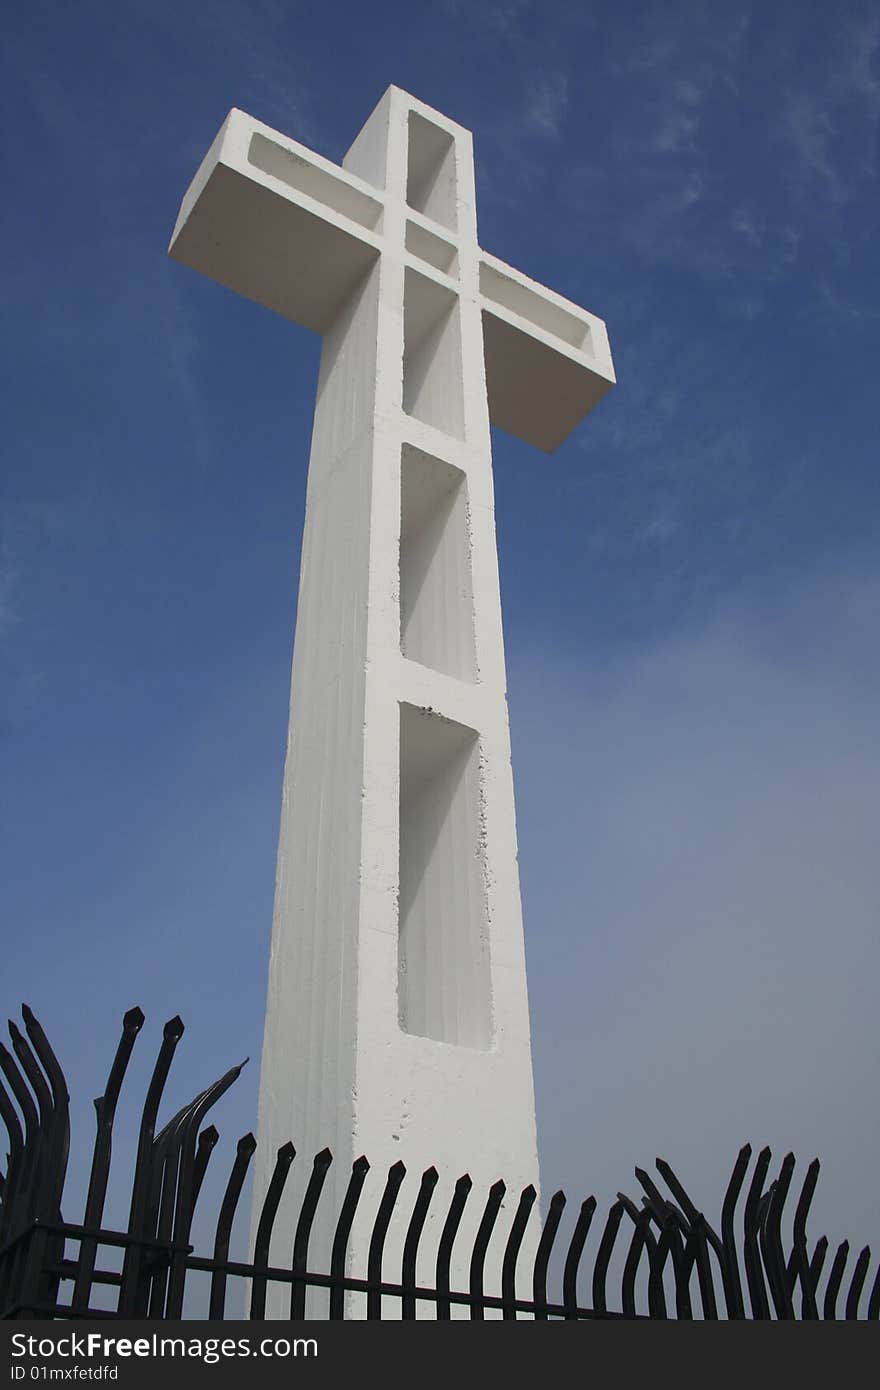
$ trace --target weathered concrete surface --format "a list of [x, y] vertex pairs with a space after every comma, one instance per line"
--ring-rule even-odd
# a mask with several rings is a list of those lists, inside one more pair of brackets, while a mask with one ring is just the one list
[[[614, 382], [604, 324], [478, 249], [470, 134], [393, 86], [366, 123], [340, 169], [238, 111], [231, 112], [184, 200], [171, 246], [172, 256], [323, 335], [306, 505], [258, 1123], [257, 1203], [265, 1192], [278, 1146], [292, 1137], [299, 1154], [277, 1220], [271, 1263], [289, 1265], [296, 1214], [314, 1153], [328, 1144], [335, 1159], [314, 1234], [310, 1268], [323, 1268], [353, 1158], [366, 1153], [373, 1165], [351, 1239], [351, 1269], [362, 1276], [373, 1216], [389, 1165], [402, 1158], [409, 1170], [387, 1244], [386, 1277], [399, 1274], [400, 1245], [422, 1170], [434, 1163], [441, 1173], [423, 1240], [420, 1282], [431, 1283], [437, 1241], [456, 1177], [467, 1170], [474, 1181], [452, 1274], [466, 1288], [468, 1253], [489, 1185], [502, 1175], [509, 1184], [487, 1270], [493, 1281], [520, 1188], [539, 1181], [494, 515], [489, 418], [543, 449], [552, 450]], [[269, 1312], [284, 1317], [289, 1302], [278, 1293]], [[327, 1295], [314, 1296], [309, 1310], [319, 1316]]]

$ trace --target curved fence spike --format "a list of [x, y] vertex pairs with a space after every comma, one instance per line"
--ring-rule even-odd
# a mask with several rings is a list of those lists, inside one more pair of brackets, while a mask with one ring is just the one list
[[[95, 1100], [96, 1130], [84, 1218], [86, 1228], [96, 1229], [100, 1226], [103, 1215], [112, 1154], [112, 1134], [119, 1094], [137, 1036], [145, 1021], [143, 1012], [136, 1006], [126, 1012], [122, 1021], [122, 1031], [103, 1095]], [[72, 1308], [79, 1313], [87, 1312], [97, 1252], [97, 1243], [92, 1237], [84, 1237], [80, 1244], [79, 1259], [72, 1300]]]
[[746, 1317], [739, 1260], [735, 1236], [735, 1211], [750, 1162], [752, 1150], [749, 1143], [740, 1148], [723, 1200], [721, 1220], [722, 1266], [722, 1275], [727, 1315], [728, 1319], [737, 1320]]
[[[254, 1265], [256, 1269], [268, 1267], [271, 1237], [276, 1215], [288, 1174], [296, 1152], [292, 1143], [288, 1142], [278, 1149], [274, 1168], [263, 1203], [257, 1229], [254, 1252]], [[267, 1279], [265, 1274], [255, 1274], [252, 1283], [250, 1314], [251, 1321], [265, 1319]]]
[[645, 1192], [645, 1199], [651, 1207], [653, 1217], [659, 1226], [663, 1224], [663, 1214], [666, 1204], [665, 1200], [648, 1173], [637, 1165], [634, 1169], [635, 1176]]
[[[684, 1252], [688, 1281], [692, 1264], [696, 1266], [704, 1319], [717, 1319], [717, 1304], [709, 1248], [714, 1251], [720, 1269], [726, 1304], [737, 1302], [738, 1284], [737, 1260], [733, 1254], [733, 1280], [727, 1270], [728, 1258], [726, 1244], [696, 1207], [667, 1159], [658, 1158], [655, 1165], [680, 1206], [680, 1225], [685, 1237]], [[656, 1260], [656, 1245], [648, 1250], [652, 1270]], [[644, 1187], [646, 1176], [642, 1177], [637, 1168], [637, 1176]], [[734, 1177], [728, 1185], [728, 1192], [738, 1174], [734, 1167]], [[655, 1296], [659, 1301], [660, 1294], [655, 1278]], [[741, 1151], [736, 1165], [740, 1165], [745, 1151]], [[652, 1183], [649, 1193], [659, 1195]], [[690, 1289], [688, 1289], [688, 1307], [690, 1307]]]
[[689, 1283], [690, 1263], [685, 1261], [685, 1249], [679, 1214], [670, 1204], [667, 1209], [657, 1244], [657, 1275], [662, 1287], [663, 1273], [667, 1259], [671, 1256], [676, 1299], [676, 1318], [683, 1320], [693, 1320], [693, 1314]]
[[42, 1027], [27, 1004], [22, 1004], [21, 1009], [26, 1031], [41, 1071], [48, 1079], [51, 1096], [51, 1117], [47, 1139], [47, 1160], [52, 1186], [46, 1195], [47, 1209], [51, 1216], [60, 1218], [62, 1197], [68, 1161], [70, 1136], [69, 1121], [69, 1093], [62, 1069]]
[[[700, 1213], [692, 1224], [691, 1234], [694, 1244], [694, 1258], [697, 1270], [703, 1316], [703, 1320], [718, 1320], [718, 1311], [714, 1280], [712, 1274], [709, 1253], [710, 1238], [713, 1234], [704, 1216]], [[723, 1278], [723, 1262], [721, 1264]]]
[[[639, 1208], [622, 1192], [618, 1197], [634, 1224], [635, 1228], [623, 1275], [622, 1304], [624, 1315], [635, 1317], [637, 1313], [635, 1302], [635, 1286], [642, 1248], [646, 1251], [648, 1259], [647, 1284], [649, 1317], [663, 1320], [667, 1318], [666, 1300], [663, 1277], [666, 1262], [672, 1246], [672, 1231], [675, 1227], [676, 1216], [670, 1216], [664, 1210], [658, 1212], [650, 1194], [643, 1199], [643, 1208]], [[650, 1228], [652, 1221], [656, 1221], [660, 1229], [660, 1238], [655, 1238]], [[635, 1170], [638, 1178], [640, 1170]]]
[[655, 1160], [655, 1165], [681, 1208], [690, 1226], [696, 1221], [700, 1214], [692, 1202], [687, 1192], [668, 1162], [658, 1156]]
[[876, 1320], [880, 1319], [880, 1263], [878, 1266], [869, 1298], [867, 1314], [868, 1320]]
[[601, 1314], [607, 1312], [606, 1282], [608, 1269], [624, 1209], [621, 1201], [616, 1201], [610, 1208], [601, 1239], [594, 1266], [592, 1285], [593, 1310]]
[[0, 1080], [0, 1116], [7, 1131], [9, 1146], [8, 1162], [2, 1200], [0, 1207], [0, 1247], [4, 1244], [11, 1226], [16, 1203], [21, 1165], [21, 1157], [24, 1146], [24, 1136], [18, 1114], [7, 1092], [5, 1085]]
[[[502, 1267], [502, 1298], [512, 1303], [517, 1299], [516, 1278], [516, 1266], [528, 1219], [536, 1198], [536, 1190], [533, 1185], [529, 1185], [522, 1191], [505, 1249]], [[517, 1320], [517, 1311], [512, 1306], [504, 1309], [503, 1318]]]
[[[438, 1181], [438, 1171], [433, 1165], [422, 1174], [419, 1190], [408, 1227], [404, 1243], [402, 1259], [401, 1282], [405, 1289], [415, 1287], [417, 1279], [417, 1260], [418, 1248], [431, 1200]], [[402, 1320], [411, 1320], [416, 1318], [416, 1299], [414, 1293], [404, 1292], [402, 1296], [401, 1313]]]
[[461, 1220], [465, 1204], [472, 1188], [472, 1180], [466, 1173], [457, 1180], [438, 1246], [435, 1281], [437, 1294], [437, 1320], [449, 1320], [451, 1316], [451, 1305], [448, 1296], [450, 1289], [450, 1268], [453, 1245]]
[[806, 1234], [806, 1221], [816, 1186], [820, 1167], [818, 1159], [814, 1159], [808, 1166], [796, 1207], [792, 1229], [792, 1248], [786, 1271], [789, 1292], [793, 1300], [796, 1285], [800, 1281], [801, 1291], [801, 1316], [805, 1321], [819, 1318], [815, 1297], [815, 1291], [809, 1277], [809, 1259]]
[[[152, 1146], [152, 1171], [149, 1195], [145, 1206], [142, 1235], [166, 1245], [179, 1243], [186, 1238], [178, 1218], [184, 1174], [187, 1138], [191, 1128], [197, 1128], [201, 1116], [209, 1107], [208, 1099], [216, 1089], [217, 1083], [201, 1092], [178, 1111], [159, 1133]], [[135, 1306], [136, 1316], [148, 1309], [150, 1318], [171, 1317], [165, 1302], [169, 1278], [168, 1260], [152, 1271], [148, 1290], [145, 1282], [139, 1293]]]
[[[204, 1168], [196, 1185], [197, 1154], [196, 1149], [198, 1131], [207, 1113], [236, 1080], [247, 1063], [246, 1059], [242, 1063], [231, 1068], [198, 1099], [182, 1124], [180, 1142], [179, 1174], [174, 1211], [173, 1237], [176, 1248], [172, 1256], [168, 1285], [166, 1317], [175, 1320], [181, 1318], [187, 1268], [184, 1249], [189, 1243], [198, 1192], [204, 1173]], [[213, 1144], [204, 1149], [204, 1163], [206, 1167]]]
[[15, 1225], [20, 1228], [33, 1220], [35, 1195], [38, 1190], [40, 1178], [41, 1131], [37, 1108], [26, 1081], [13, 1056], [0, 1042], [0, 1069], [5, 1077], [12, 1095], [19, 1108], [24, 1126], [24, 1140], [21, 1152], [18, 1183], [14, 1193], [15, 1203]]
[[778, 1177], [773, 1185], [771, 1198], [766, 1211], [763, 1230], [766, 1271], [777, 1320], [793, 1320], [794, 1312], [788, 1281], [787, 1267], [782, 1246], [781, 1231], [782, 1216], [795, 1166], [794, 1154], [788, 1153], [783, 1160]]
[[22, 1004], [21, 1011], [27, 1034], [37, 1058], [48, 1079], [52, 1094], [53, 1103], [56, 1108], [61, 1107], [69, 1101], [69, 1095], [66, 1080], [62, 1069], [42, 1027], [27, 1004]]
[[[808, 1274], [812, 1299], [816, 1299], [818, 1288], [828, 1249], [828, 1237], [822, 1236], [817, 1242], [810, 1261]], [[819, 1317], [818, 1310], [815, 1317]]]
[[349, 1237], [365, 1180], [370, 1167], [366, 1156], [361, 1156], [353, 1162], [351, 1175], [336, 1227], [331, 1250], [330, 1275], [336, 1282], [330, 1288], [329, 1316], [332, 1321], [344, 1318], [345, 1294], [341, 1282], [345, 1277], [345, 1266]]
[[[0, 1112], [9, 1137], [8, 1165], [0, 1205], [0, 1251], [25, 1223], [26, 1173], [24, 1169], [25, 1140], [18, 1114], [7, 1092], [5, 1085], [0, 1080]], [[14, 1250], [0, 1257], [0, 1311], [6, 1307], [8, 1300], [8, 1290], [16, 1275], [20, 1253]]]
[[183, 1021], [177, 1016], [165, 1024], [162, 1041], [144, 1102], [139, 1130], [135, 1171], [128, 1229], [131, 1234], [140, 1234], [142, 1225], [149, 1181], [156, 1119], [161, 1098], [176, 1048], [184, 1031]]
[[[147, 1091], [140, 1122], [128, 1226], [129, 1236], [145, 1238], [149, 1235], [146, 1223], [148, 1208], [157, 1181], [161, 1182], [161, 1167], [154, 1163], [154, 1133], [159, 1106], [176, 1048], [184, 1031], [184, 1024], [178, 1015], [165, 1023], [162, 1041]], [[127, 1247], [124, 1259], [118, 1310], [122, 1317], [132, 1317], [143, 1303], [145, 1292], [141, 1272], [144, 1255], [144, 1248], [135, 1243]]]
[[470, 1261], [469, 1280], [469, 1291], [471, 1298], [478, 1301], [470, 1303], [470, 1317], [474, 1320], [483, 1320], [485, 1315], [484, 1305], [482, 1301], [484, 1294], [484, 1269], [486, 1255], [489, 1243], [506, 1190], [506, 1186], [502, 1180], [498, 1180], [490, 1187], [483, 1213], [477, 1232]]
[[[162, 1271], [153, 1284], [157, 1308], [164, 1309], [161, 1315], [167, 1319], [179, 1319], [182, 1315], [183, 1294], [186, 1275], [186, 1256], [181, 1247], [188, 1244], [191, 1224], [198, 1196], [212, 1152], [220, 1136], [214, 1125], [208, 1127], [199, 1135], [197, 1149], [190, 1165], [190, 1175], [187, 1180], [187, 1132], [181, 1139], [177, 1161], [166, 1161], [166, 1174], [171, 1180], [169, 1184], [172, 1200], [176, 1189], [176, 1203], [172, 1218], [172, 1239], [175, 1247], [168, 1272]], [[197, 1111], [186, 1123], [186, 1131], [202, 1122]], [[167, 1299], [164, 1294], [167, 1282]]]
[[[537, 1305], [547, 1305], [547, 1272], [552, 1249], [566, 1203], [565, 1193], [560, 1189], [552, 1196], [536, 1254], [533, 1276], [533, 1302]], [[534, 1320], [548, 1320], [546, 1308], [535, 1307]]]
[[[382, 1280], [382, 1264], [385, 1240], [400, 1188], [407, 1172], [403, 1161], [397, 1161], [389, 1170], [384, 1191], [379, 1206], [369, 1244], [367, 1267], [367, 1281], [372, 1284], [379, 1284]], [[382, 1297], [378, 1291], [372, 1289], [367, 1292], [367, 1309], [366, 1316], [368, 1320], [381, 1319]]]
[[54, 1110], [53, 1101], [48, 1083], [27, 1040], [11, 1019], [8, 1024], [13, 1050], [37, 1100], [40, 1125], [44, 1131], [48, 1129]]
[[826, 1320], [836, 1320], [837, 1316], [836, 1304], [849, 1252], [849, 1242], [844, 1240], [837, 1248], [828, 1278], [823, 1304], [823, 1315]]
[[770, 1315], [759, 1247], [759, 1213], [764, 1184], [772, 1154], [769, 1147], [764, 1147], [758, 1156], [747, 1196], [743, 1215], [744, 1235], [743, 1251], [753, 1319], [767, 1320]]
[[858, 1318], [858, 1307], [870, 1262], [870, 1246], [866, 1246], [859, 1252], [850, 1285], [845, 1306], [845, 1320], [854, 1320]]
[[[292, 1260], [292, 1271], [305, 1273], [308, 1269], [308, 1246], [316, 1209], [332, 1159], [330, 1148], [325, 1148], [314, 1157], [312, 1171], [300, 1211], [294, 1238]], [[291, 1320], [304, 1320], [307, 1286], [305, 1281], [293, 1281], [291, 1293]]]
[[633, 1222], [634, 1229], [625, 1261], [621, 1285], [621, 1305], [624, 1317], [636, 1318], [635, 1285], [643, 1251], [647, 1250], [649, 1242], [656, 1246], [653, 1235], [648, 1228], [651, 1217], [650, 1209], [638, 1209], [626, 1195], [619, 1192], [618, 1200]]
[[[228, 1260], [232, 1225], [249, 1165], [257, 1146], [255, 1136], [250, 1132], [239, 1139], [234, 1162], [221, 1204], [216, 1227], [213, 1251], [214, 1264], [225, 1264]], [[215, 1269], [212, 1273], [209, 1313], [210, 1320], [220, 1320], [224, 1318], [227, 1277], [226, 1270]]]
[[211, 1155], [220, 1138], [219, 1132], [213, 1124], [206, 1127], [199, 1135], [193, 1171], [192, 1188], [190, 1200], [189, 1220], [192, 1220], [204, 1180]]
[[580, 1262], [583, 1250], [597, 1205], [595, 1197], [591, 1196], [582, 1202], [568, 1248], [564, 1265], [562, 1286], [563, 1294], [563, 1303], [566, 1309], [565, 1318], [576, 1319], [578, 1306], [577, 1284]]

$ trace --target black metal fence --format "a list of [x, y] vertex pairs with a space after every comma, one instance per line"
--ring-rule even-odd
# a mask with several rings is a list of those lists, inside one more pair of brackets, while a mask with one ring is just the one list
[[[808, 1243], [806, 1224], [820, 1165], [809, 1164], [789, 1220], [795, 1162], [790, 1153], [770, 1181], [770, 1149], [762, 1149], [751, 1168], [751, 1147], [741, 1149], [723, 1199], [717, 1230], [697, 1210], [668, 1162], [656, 1160], [660, 1184], [638, 1167], [639, 1203], [620, 1193], [591, 1244], [591, 1271], [581, 1266], [597, 1208], [592, 1196], [581, 1204], [565, 1253], [553, 1254], [566, 1200], [562, 1191], [553, 1195], [527, 1272], [531, 1299], [517, 1296], [525, 1274], [518, 1267], [537, 1194], [530, 1186], [522, 1192], [506, 1234], [499, 1288], [486, 1288], [486, 1258], [507, 1190], [500, 1180], [489, 1189], [469, 1255], [467, 1289], [451, 1288], [453, 1250], [473, 1185], [468, 1175], [458, 1179], [440, 1233], [431, 1287], [416, 1284], [416, 1259], [439, 1177], [434, 1167], [423, 1173], [406, 1227], [398, 1280], [387, 1278], [386, 1239], [406, 1172], [402, 1161], [391, 1167], [373, 1222], [363, 1278], [345, 1273], [350, 1237], [369, 1168], [366, 1157], [355, 1161], [336, 1224], [328, 1270], [308, 1269], [310, 1236], [332, 1156], [327, 1149], [315, 1157], [298, 1217], [289, 1267], [268, 1264], [273, 1227], [295, 1153], [292, 1143], [279, 1149], [260, 1215], [251, 1263], [230, 1259], [233, 1224], [257, 1141], [251, 1133], [240, 1139], [218, 1213], [211, 1254], [198, 1254], [191, 1239], [196, 1208], [218, 1131], [202, 1121], [242, 1070], [235, 1066], [155, 1132], [160, 1102], [183, 1026], [179, 1017], [167, 1023], [142, 1110], [126, 1230], [103, 1225], [117, 1100], [144, 1014], [137, 1008], [128, 1011], [104, 1092], [96, 1102], [97, 1130], [82, 1223], [64, 1221], [62, 1208], [69, 1147], [69, 1098], [65, 1077], [37, 1019], [23, 1006], [24, 1033], [10, 1022], [12, 1052], [0, 1045], [0, 1114], [9, 1136], [8, 1163], [0, 1184], [0, 1317], [181, 1319], [190, 1272], [210, 1274], [208, 1318], [226, 1318], [229, 1279], [249, 1280], [251, 1319], [265, 1318], [268, 1286], [281, 1285], [290, 1319], [304, 1319], [307, 1288], [326, 1291], [325, 1315], [336, 1320], [348, 1316], [347, 1290], [361, 1295], [359, 1314], [369, 1318], [461, 1315], [533, 1320], [615, 1318], [879, 1319], [880, 1268], [867, 1292], [871, 1250], [863, 1248], [849, 1271], [849, 1244], [844, 1240], [829, 1263], [827, 1238]], [[561, 1266], [555, 1299], [547, 1294], [550, 1266]], [[590, 1287], [590, 1307], [578, 1303], [578, 1287]]]

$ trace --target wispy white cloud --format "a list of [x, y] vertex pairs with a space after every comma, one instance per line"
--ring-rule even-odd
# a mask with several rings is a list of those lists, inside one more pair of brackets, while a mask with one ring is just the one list
[[285, 33], [290, 21], [290, 6], [282, 0], [223, 0], [222, 4], [202, 6], [194, 14], [194, 21], [210, 43], [227, 57], [234, 53], [241, 87], [229, 103], [246, 107], [271, 122], [278, 121], [305, 143], [315, 145], [320, 135], [313, 121], [313, 85], [309, 67], [296, 50], [292, 50]]
[[753, 210], [744, 206], [739, 206], [733, 211], [730, 221], [731, 228], [754, 247], [762, 247], [764, 237]]
[[860, 15], [845, 17], [833, 30], [824, 56], [805, 71], [791, 58], [784, 83], [780, 110], [773, 127], [776, 138], [791, 157], [789, 176], [806, 196], [819, 193], [835, 203], [846, 203], [859, 194], [867, 180], [873, 181], [877, 171], [877, 138], [880, 131], [880, 13], [874, 8]]
[[747, 1139], [810, 1160], [817, 1152], [827, 1168], [814, 1215], [831, 1236], [877, 1237], [874, 1160], [880, 1138], [877, 1110], [861, 1102], [874, 1086], [874, 983], [880, 964], [877, 906], [880, 891], [874, 831], [880, 809], [880, 767], [876, 684], [880, 677], [879, 576], [830, 573], [716, 615], [711, 622], [603, 662], [540, 644], [511, 654], [511, 706], [544, 1182], [611, 1200], [633, 1163], [663, 1152], [714, 1211], [738, 1146]]
[[17, 589], [20, 577], [20, 571], [11, 552], [7, 538], [0, 531], [0, 638], [4, 637], [20, 618], [17, 603]]
[[531, 0], [441, 0], [442, 12], [459, 23], [466, 23], [472, 28], [497, 38], [519, 40], [522, 34], [522, 20], [531, 7]]
[[190, 446], [187, 456], [200, 474], [204, 477], [211, 472], [215, 453], [208, 422], [206, 399], [199, 382], [197, 371], [198, 341], [180, 297], [171, 284], [167, 283], [159, 291], [154, 302], [158, 335], [162, 345], [162, 365], [177, 394], [190, 429]]
[[27, 607], [27, 593], [30, 580], [40, 566], [47, 551], [67, 529], [67, 522], [58, 502], [32, 497], [24, 497], [14, 501], [7, 501], [0, 516], [0, 638], [10, 637], [12, 633], [25, 619]]
[[526, 122], [534, 131], [553, 137], [559, 137], [569, 103], [569, 81], [567, 73], [562, 70], [541, 73], [531, 85], [526, 102]]

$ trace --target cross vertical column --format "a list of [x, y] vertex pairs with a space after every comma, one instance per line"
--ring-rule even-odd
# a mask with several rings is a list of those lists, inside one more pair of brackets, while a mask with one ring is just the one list
[[[390, 1163], [402, 1157], [412, 1178], [400, 1197], [404, 1214], [422, 1170], [434, 1163], [442, 1173], [423, 1243], [433, 1253], [455, 1178], [468, 1171], [474, 1180], [474, 1218], [463, 1226], [458, 1280], [466, 1279], [468, 1240], [487, 1186], [503, 1174], [515, 1193], [538, 1176], [484, 369], [470, 134], [393, 88], [365, 127], [342, 166], [384, 189], [381, 254], [324, 337], [311, 451], [258, 1124], [257, 1198], [266, 1190], [275, 1151], [291, 1135], [305, 1158], [329, 1144], [334, 1160], [314, 1237], [314, 1259], [326, 1260], [353, 1158], [365, 1152], [373, 1167], [362, 1203], [370, 1214]], [[286, 1259], [304, 1173], [279, 1211], [272, 1259]], [[363, 1271], [371, 1221], [352, 1230], [351, 1268]], [[391, 1262], [401, 1249], [393, 1225], [386, 1248]]]

